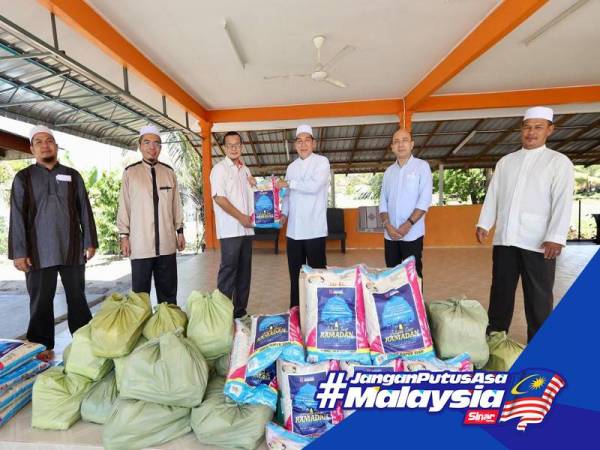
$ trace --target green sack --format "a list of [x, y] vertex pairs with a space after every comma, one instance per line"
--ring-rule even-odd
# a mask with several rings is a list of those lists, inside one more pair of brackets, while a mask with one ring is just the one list
[[115, 372], [111, 371], [106, 377], [94, 383], [90, 390], [83, 399], [81, 406], [81, 416], [83, 421], [104, 424], [108, 418], [116, 401], [118, 394], [116, 383]]
[[123, 356], [129, 354], [142, 333], [144, 323], [151, 314], [150, 296], [146, 293], [131, 293], [127, 296], [115, 293], [104, 301], [100, 310], [90, 322], [91, 327], [92, 349], [96, 356], [112, 358]]
[[208, 386], [204, 400], [199, 407], [192, 409], [191, 424], [193, 430], [201, 444], [212, 445], [227, 448], [244, 449], [253, 450], [260, 446], [264, 438], [265, 428], [273, 416], [273, 409], [263, 405], [239, 405], [224, 396], [223, 392], [225, 380], [221, 376], [211, 380]]
[[489, 346], [490, 357], [484, 369], [492, 371], [508, 371], [525, 348], [525, 346], [513, 340], [507, 336], [506, 332], [502, 331], [503, 332], [491, 332], [487, 339], [487, 342]]
[[228, 373], [229, 369], [229, 366], [230, 354], [227, 354], [223, 356], [216, 360], [215, 365], [215, 372], [217, 376], [222, 377], [226, 377]]
[[427, 303], [427, 307], [432, 337], [438, 358], [443, 360], [452, 358], [466, 351], [470, 356], [475, 368], [481, 368], [487, 363], [489, 352], [486, 340], [486, 330], [488, 323], [488, 314], [478, 301], [463, 299], [448, 299], [450, 300]]
[[190, 409], [162, 405], [143, 401], [118, 398], [110, 415], [104, 426], [103, 435], [103, 447], [108, 450], [134, 450], [159, 445], [180, 437], [191, 431], [190, 422]]
[[185, 330], [187, 323], [187, 315], [176, 305], [165, 303], [163, 302], [158, 305], [152, 317], [147, 321], [142, 333], [145, 338], [150, 340], [159, 337], [163, 334], [169, 332], [174, 331], [180, 328]]
[[83, 398], [92, 386], [92, 381], [85, 377], [74, 374], [65, 374], [62, 367], [54, 367], [38, 375], [33, 387], [32, 404], [32, 427], [53, 430], [66, 430], [80, 419], [80, 408]]
[[64, 349], [62, 354], [63, 366], [66, 366], [71, 351], [71, 347], [72, 345], [70, 342]]
[[190, 339], [196, 344], [206, 359], [211, 360], [215, 359], [230, 352], [233, 340], [233, 305], [230, 299], [216, 289], [212, 294], [203, 294], [193, 290], [187, 301], [187, 311], [189, 318], [187, 334]]
[[89, 323], [79, 329], [74, 333], [71, 348], [65, 368], [65, 372], [84, 376], [94, 381], [96, 381], [104, 377], [114, 366], [111, 359], [95, 356], [92, 351], [91, 330]]
[[190, 340], [182, 336], [182, 330], [165, 334], [159, 338], [150, 341], [135, 350], [128, 360], [124, 370], [120, 389], [120, 393], [123, 398], [135, 399], [167, 405], [191, 408], [200, 404], [204, 395], [208, 381], [209, 373], [208, 365], [200, 352]]
[[140, 337], [131, 353], [125, 356], [113, 359], [115, 370], [115, 377], [118, 391], [120, 390], [122, 377], [124, 371], [128, 360], [131, 355], [135, 352], [135, 350], [143, 345], [148, 341], [144, 336], [140, 336]]

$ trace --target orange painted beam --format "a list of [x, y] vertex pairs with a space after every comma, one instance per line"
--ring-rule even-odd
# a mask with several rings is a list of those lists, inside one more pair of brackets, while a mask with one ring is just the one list
[[335, 117], [367, 116], [372, 115], [395, 115], [402, 110], [402, 99], [388, 99], [386, 100], [373, 100], [349, 102], [309, 104], [262, 107], [238, 109], [212, 110], [208, 111], [208, 117], [212, 123], [260, 121], [289, 120], [295, 120], [312, 118]]
[[161, 93], [180, 105], [184, 110], [189, 112], [199, 119], [206, 119], [208, 113], [202, 105], [185, 91], [156, 65], [144, 55], [91, 7], [84, 0], [38, 0], [42, 5], [59, 17], [124, 66], [133, 70]]
[[201, 121], [202, 145], [202, 171], [203, 189], [204, 211], [204, 232], [206, 248], [212, 249], [216, 249], [216, 236], [214, 210], [212, 200], [210, 181], [210, 174], [212, 167], [212, 136], [211, 132], [213, 123]]
[[420, 112], [447, 111], [515, 107], [525, 107], [533, 105], [550, 105], [580, 103], [600, 102], [600, 85], [590, 86], [560, 87], [555, 88], [483, 93], [432, 96], [422, 102], [416, 111]]
[[432, 70], [406, 95], [406, 108], [414, 110], [430, 96], [472, 62], [521, 24], [547, 2], [547, 0], [504, 0], [468, 35]]
[[31, 155], [30, 144], [29, 140], [26, 138], [0, 129], [0, 149], [9, 150], [13, 150], [29, 154]]

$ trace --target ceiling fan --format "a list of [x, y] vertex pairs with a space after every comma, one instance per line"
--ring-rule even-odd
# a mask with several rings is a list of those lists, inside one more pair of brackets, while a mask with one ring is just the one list
[[321, 58], [321, 49], [325, 41], [325, 36], [319, 35], [312, 38], [317, 51], [317, 63], [312, 72], [310, 73], [267, 76], [263, 77], [265, 80], [280, 79], [288, 79], [294, 77], [309, 77], [314, 81], [326, 82], [340, 88], [344, 88], [348, 86], [342, 81], [333, 78], [329, 76], [329, 70], [345, 56], [355, 50], [354, 46], [348, 45], [345, 46], [333, 56], [330, 60], [325, 63], [322, 63]]

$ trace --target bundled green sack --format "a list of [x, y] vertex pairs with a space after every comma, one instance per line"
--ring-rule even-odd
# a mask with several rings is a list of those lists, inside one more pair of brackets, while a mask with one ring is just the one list
[[63, 363], [63, 364], [61, 365], [66, 366], [71, 351], [71, 347], [72, 345], [70, 342], [65, 348], [63, 351], [62, 357]]
[[127, 296], [115, 293], [104, 301], [100, 310], [90, 323], [91, 327], [92, 348], [95, 356], [114, 358], [129, 354], [138, 340], [142, 332], [144, 323], [151, 315], [150, 299], [148, 293], [131, 293]]
[[273, 411], [270, 407], [262, 405], [238, 405], [223, 394], [225, 378], [217, 377], [210, 381], [203, 402], [199, 407], [192, 409], [191, 424], [193, 430], [201, 444], [212, 445], [227, 448], [244, 449], [253, 450], [260, 446], [264, 438], [265, 428], [273, 416]]
[[227, 354], [223, 356], [216, 360], [215, 365], [215, 372], [217, 376], [222, 377], [226, 377], [228, 373], [229, 369], [229, 366], [230, 354]]
[[159, 445], [180, 437], [191, 431], [190, 424], [190, 409], [163, 405], [142, 401], [119, 398], [115, 404], [112, 412], [104, 426], [103, 437], [103, 447], [108, 450], [134, 450]]
[[478, 301], [463, 299], [448, 299], [450, 300], [432, 302], [427, 304], [431, 332], [437, 355], [441, 360], [449, 359], [466, 352], [470, 355], [475, 368], [482, 368], [486, 363], [489, 356], [488, 346], [486, 342], [486, 330], [488, 323], [488, 314]]
[[233, 305], [230, 299], [216, 289], [212, 294], [204, 294], [193, 290], [187, 301], [187, 311], [189, 318], [187, 333], [188, 337], [196, 344], [206, 359], [211, 360], [215, 359], [230, 352], [233, 340]]
[[61, 367], [54, 367], [38, 375], [33, 387], [32, 406], [32, 427], [53, 430], [66, 430], [80, 419], [80, 408], [83, 398], [92, 386], [92, 381], [85, 377], [74, 374], [66, 374]]
[[148, 341], [145, 337], [141, 336], [140, 337], [131, 353], [125, 356], [113, 359], [115, 370], [115, 377], [118, 391], [120, 391], [122, 377], [128, 360], [135, 351], [136, 350], [143, 345]]
[[165, 303], [160, 303], [157, 307], [155, 312], [151, 318], [146, 323], [142, 333], [145, 338], [150, 340], [151, 339], [160, 337], [162, 334], [176, 330], [180, 328], [186, 330], [187, 320], [187, 315], [176, 305]]
[[81, 406], [81, 415], [83, 421], [104, 424], [110, 415], [118, 396], [118, 392], [116, 384], [115, 372], [111, 371], [106, 377], [94, 383], [90, 390], [83, 399]]
[[490, 355], [487, 363], [484, 368], [487, 370], [496, 371], [508, 371], [512, 366], [523, 350], [524, 350], [525, 346], [513, 340], [507, 336], [506, 332], [502, 331], [503, 332], [491, 332], [487, 338], [487, 342], [489, 346], [489, 351]]
[[120, 393], [123, 398], [135, 399], [167, 405], [191, 408], [200, 404], [203, 399], [209, 376], [208, 366], [203, 356], [194, 344], [182, 335], [182, 330], [163, 334], [160, 338], [149, 341], [136, 349], [134, 353], [130, 355], [124, 370], [120, 388]]
[[91, 326], [87, 324], [76, 331], [73, 336], [73, 339], [65, 368], [65, 372], [81, 375], [96, 381], [104, 377], [107, 373], [111, 371], [114, 365], [111, 359], [95, 356], [92, 350], [91, 333]]

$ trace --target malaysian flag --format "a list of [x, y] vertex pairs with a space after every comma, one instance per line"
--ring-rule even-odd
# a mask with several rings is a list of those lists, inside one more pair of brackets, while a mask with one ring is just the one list
[[536, 370], [530, 369], [514, 375], [512, 387], [505, 401], [499, 421], [504, 422], [516, 418], [520, 419], [517, 425], [517, 430], [523, 431], [529, 423], [541, 423], [549, 411], [554, 400], [559, 391], [565, 386], [565, 382], [558, 374], [545, 370]]

